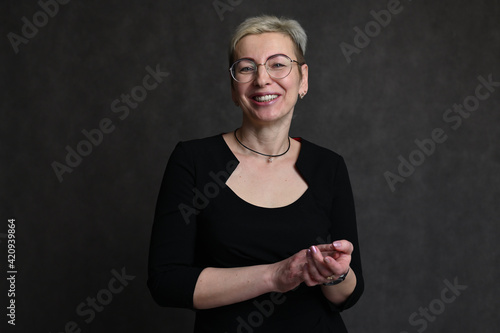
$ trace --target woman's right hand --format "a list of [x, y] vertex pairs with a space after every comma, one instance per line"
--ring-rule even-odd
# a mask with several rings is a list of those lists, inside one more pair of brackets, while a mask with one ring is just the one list
[[307, 255], [307, 250], [301, 250], [301, 251], [288, 258], [278, 262], [270, 265], [272, 272], [272, 279], [273, 289], [278, 292], [286, 292], [291, 290], [297, 287], [302, 281], [302, 275], [303, 267], [307, 262], [306, 253]]
[[[288, 258], [276, 263], [270, 265], [272, 272], [272, 278], [273, 290], [284, 293], [297, 287], [300, 283], [304, 282], [304, 273], [303, 275], [304, 267], [308, 261], [307, 254], [308, 248], [300, 251]], [[316, 245], [323, 256], [333, 256], [335, 252], [332, 248], [331, 244]]]

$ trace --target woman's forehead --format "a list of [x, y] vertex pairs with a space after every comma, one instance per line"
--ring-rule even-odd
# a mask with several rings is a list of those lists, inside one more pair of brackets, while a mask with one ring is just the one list
[[257, 60], [265, 60], [270, 56], [276, 54], [284, 54], [293, 57], [294, 47], [292, 39], [288, 36], [282, 33], [273, 32], [273, 33], [254, 34], [245, 36], [236, 44], [235, 51], [235, 59], [244, 58], [249, 58]]

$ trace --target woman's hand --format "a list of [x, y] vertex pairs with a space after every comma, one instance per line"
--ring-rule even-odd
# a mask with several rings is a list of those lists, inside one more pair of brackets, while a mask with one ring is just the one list
[[307, 249], [305, 249], [300, 251], [292, 256], [286, 259], [276, 263], [270, 265], [272, 272], [272, 278], [273, 290], [284, 293], [293, 289], [303, 282], [303, 272], [304, 266], [307, 262]]
[[347, 272], [351, 259], [351, 254], [353, 250], [353, 245], [345, 240], [337, 241], [331, 244], [323, 244], [312, 246], [308, 249], [302, 250], [290, 257], [286, 259], [271, 265], [273, 289], [279, 292], [286, 292], [293, 289], [303, 282], [310, 286], [332, 281], [326, 278], [333, 276], [335, 280], [341, 275]]
[[341, 275], [348, 271], [351, 260], [351, 256], [353, 249], [353, 244], [346, 240], [334, 241], [332, 244], [323, 244], [315, 246], [311, 246], [306, 252], [306, 257], [307, 261], [304, 265], [304, 267], [301, 278], [307, 286], [313, 286], [335, 280]]

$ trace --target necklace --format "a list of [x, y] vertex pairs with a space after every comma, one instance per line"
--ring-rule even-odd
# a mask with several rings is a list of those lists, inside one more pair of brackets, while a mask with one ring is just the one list
[[238, 130], [237, 128], [234, 132], [235, 139], [236, 139], [239, 144], [248, 150], [249, 150], [257, 154], [268, 157], [268, 162], [271, 163], [272, 163], [274, 158], [282, 156], [288, 152], [291, 146], [290, 137], [288, 137], [288, 147], [285, 152], [275, 155], [269, 154], [265, 154], [252, 149], [244, 145], [238, 138], [236, 132]]

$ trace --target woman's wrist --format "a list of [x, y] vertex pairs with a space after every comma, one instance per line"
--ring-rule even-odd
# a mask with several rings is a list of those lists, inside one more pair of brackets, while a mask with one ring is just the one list
[[357, 279], [354, 270], [350, 269], [349, 268], [349, 272], [343, 282], [338, 284], [329, 286], [321, 285], [322, 291], [325, 297], [333, 303], [339, 305], [346, 301], [348, 297], [352, 294], [355, 288], [357, 283]]
[[275, 292], [279, 290], [277, 281], [276, 277], [277, 275], [276, 271], [277, 271], [276, 263], [272, 264], [270, 264], [266, 265], [266, 268], [264, 276], [263, 274], [265, 284], [267, 289], [271, 292]]
[[346, 278], [350, 270], [350, 267], [348, 267], [347, 271], [339, 276], [338, 277], [337, 279], [334, 279], [334, 276], [332, 276], [326, 278], [331, 281], [322, 284], [325, 286], [327, 286], [336, 285], [342, 283]]

